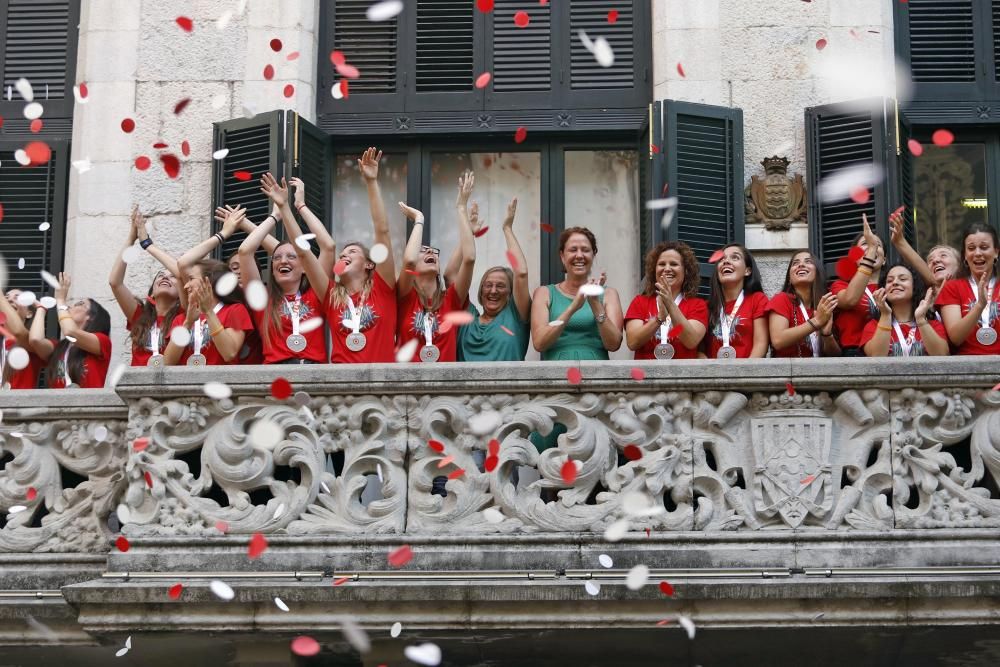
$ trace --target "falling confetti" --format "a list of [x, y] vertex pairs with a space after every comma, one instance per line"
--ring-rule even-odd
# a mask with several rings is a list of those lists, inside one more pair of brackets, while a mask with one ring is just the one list
[[228, 385], [222, 382], [216, 382], [214, 381], [203, 384], [203, 393], [210, 398], [217, 400], [220, 400], [228, 398], [232, 395], [232, 390]]
[[226, 296], [232, 293], [238, 285], [238, 276], [231, 272], [227, 272], [218, 279], [215, 285], [215, 291], [220, 296]]
[[640, 460], [642, 457], [642, 449], [634, 444], [629, 444], [624, 448], [623, 453], [628, 460], [633, 461]]
[[680, 626], [684, 628], [687, 633], [689, 640], [693, 640], [695, 636], [696, 629], [694, 623], [689, 617], [681, 615], [677, 619]]
[[403, 9], [403, 2], [400, 0], [383, 0], [368, 7], [366, 11], [366, 16], [369, 21], [376, 22], [388, 20], [393, 18], [399, 14]]
[[908, 148], [911, 154], [918, 157], [923, 154], [923, 148], [922, 144], [918, 141], [914, 139], [909, 139], [907, 143]]
[[659, 584], [659, 590], [665, 595], [672, 597], [674, 596], [674, 588], [669, 582], [665, 581], [661, 581]]
[[949, 146], [954, 140], [954, 136], [952, 132], [946, 129], [937, 129], [932, 135], [932, 142], [935, 146], [942, 147]]
[[31, 165], [42, 165], [48, 163], [51, 157], [51, 148], [44, 142], [35, 141], [27, 144], [24, 149], [25, 153], [28, 157]]
[[545, 223], [540, 223], [539, 227], [543, 232], [548, 233], [554, 233], [555, 229], [551, 224]]
[[280, 52], [282, 49], [282, 41], [278, 38], [272, 38], [269, 43], [270, 48], [275, 52]]
[[40, 119], [35, 119], [30, 122], [29, 128], [31, 132], [36, 134], [40, 132], [43, 128], [43, 121]]
[[269, 64], [264, 67], [263, 73], [263, 77], [265, 80], [269, 80], [273, 79], [275, 72], [273, 65]]
[[589, 595], [594, 596], [598, 595], [601, 587], [599, 583], [594, 581], [586, 581], [585, 584], [585, 590]]
[[283, 89], [283, 96], [286, 98], [291, 98], [294, 94], [295, 90], [294, 85], [290, 84], [286, 84]]
[[630, 374], [633, 380], [638, 381], [643, 381], [646, 376], [644, 370], [640, 368], [636, 367], [631, 369]]
[[391, 626], [390, 633], [391, 638], [397, 638], [401, 633], [402, 629], [402, 625], [400, 622], [396, 622]]
[[174, 179], [178, 177], [180, 169], [180, 162], [178, 158], [172, 154], [161, 154], [159, 158], [163, 166], [165, 172], [169, 178]]
[[31, 502], [37, 498], [37, 490], [33, 487], [28, 487], [26, 494], [26, 499]]
[[290, 647], [292, 652], [296, 655], [304, 657], [309, 657], [317, 655], [320, 651], [320, 645], [314, 638], [303, 635], [292, 640]]
[[123, 553], [128, 552], [130, 548], [130, 544], [128, 540], [124, 536], [120, 536], [115, 540], [115, 545], [118, 550]]
[[569, 458], [562, 466], [560, 472], [563, 482], [567, 484], [573, 484], [577, 476], [578, 469], [575, 461]]
[[828, 43], [825, 38], [820, 38], [815, 44], [816, 50], [821, 51], [825, 49]]
[[477, 7], [481, 12], [486, 13], [493, 11], [494, 7], [494, 0], [477, 0]]
[[617, 21], [620, 13], [616, 10], [610, 10], [607, 15], [607, 22], [610, 24], [615, 24]]
[[676, 66], [676, 69], [678, 73], [682, 78], [686, 78], [685, 70], [684, 69], [682, 63], [678, 62]]
[[789, 396], [794, 396], [795, 394], [795, 388], [792, 382], [788, 382], [787, 384], [786, 382], [786, 390]]
[[567, 381], [572, 385], [576, 385], [581, 383], [582, 379], [582, 373], [579, 368], [569, 368], [566, 373]]
[[518, 144], [522, 143], [526, 140], [527, 136], [527, 129], [522, 126], [517, 128], [514, 135], [514, 141]]
[[184, 16], [178, 16], [175, 20], [176, 24], [183, 30], [189, 33], [193, 31], [193, 21], [191, 18]]
[[856, 204], [864, 204], [868, 202], [870, 198], [870, 190], [866, 187], [858, 187], [851, 191], [850, 197]]
[[395, 568], [399, 568], [402, 567], [411, 561], [413, 557], [412, 549], [407, 545], [402, 545], [388, 554], [387, 559], [389, 565]]
[[147, 449], [149, 445], [149, 437], [140, 437], [133, 440], [133, 451], [137, 452], [141, 452]]
[[436, 644], [430, 643], [404, 647], [404, 654], [406, 658], [416, 663], [430, 667], [435, 667], [440, 664], [442, 655], [440, 648]]
[[182, 594], [184, 586], [180, 583], [173, 585], [169, 590], [168, 594], [170, 598], [176, 600], [180, 598]]
[[630, 569], [626, 576], [625, 584], [628, 589], [633, 591], [641, 589], [647, 583], [650, 571], [647, 565], [639, 564]]
[[241, 170], [233, 172], [233, 176], [236, 180], [243, 181], [248, 181], [252, 179], [252, 173], [248, 171]]
[[804, 486], [808, 485], [809, 484], [816, 479], [816, 475], [814, 474], [806, 477], [801, 480], [800, 479], [800, 484]]
[[261, 281], [255, 279], [248, 284], [244, 295], [247, 303], [253, 311], [262, 312], [267, 308], [268, 296], [267, 289]]
[[227, 584], [219, 580], [212, 580], [210, 583], [210, 591], [220, 599], [224, 601], [229, 601], [233, 599], [235, 595], [233, 589]]
[[487, 87], [491, 79], [491, 73], [486, 72], [479, 75], [476, 79], [474, 84], [476, 89], [482, 89]]
[[524, 28], [528, 26], [530, 22], [530, 18], [527, 12], [519, 11], [514, 14], [513, 20], [515, 25], [519, 28]]
[[388, 247], [381, 243], [377, 243], [372, 246], [369, 252], [369, 256], [372, 262], [376, 264], [381, 264], [388, 259], [389, 252]]
[[600, 565], [605, 568], [609, 569], [613, 567], [613, 561], [611, 557], [606, 554], [600, 554], [598, 558]]
[[116, 653], [116, 657], [122, 657], [128, 653], [132, 647], [131, 636], [129, 636], [126, 640], [123, 648], [119, 649]]
[[290, 610], [289, 608], [280, 597], [275, 597], [274, 602], [277, 607], [284, 612], [289, 612]]
[[186, 107], [190, 104], [192, 98], [183, 98], [175, 104], [173, 114], [178, 115], [183, 112]]

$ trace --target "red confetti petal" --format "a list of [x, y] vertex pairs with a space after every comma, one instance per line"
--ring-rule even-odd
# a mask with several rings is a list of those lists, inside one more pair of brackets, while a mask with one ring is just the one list
[[493, 456], [497, 456], [499, 452], [500, 446], [500, 442], [496, 438], [489, 440], [488, 447], [488, 451], [489, 455]]
[[713, 264], [716, 263], [722, 259], [724, 255], [724, 249], [719, 249], [712, 254], [708, 261]]
[[493, 472], [498, 465], [499, 461], [498, 457], [494, 455], [495, 456], [490, 456], [485, 459], [485, 463], [484, 465], [486, 472]]
[[448, 465], [454, 460], [454, 456], [449, 455], [438, 461], [437, 466], [438, 469], [442, 468]]
[[121, 552], [129, 552], [130, 544], [126, 537], [120, 536], [116, 539], [115, 544], [116, 548]]
[[249, 181], [252, 177], [252, 172], [240, 170], [233, 173], [233, 177], [237, 180], [242, 181]]
[[662, 593], [668, 596], [674, 596], [674, 588], [669, 582], [665, 581], [661, 581], [659, 584], [659, 588]]
[[413, 552], [409, 545], [403, 545], [388, 554], [387, 559], [390, 566], [398, 568], [404, 566], [412, 560], [413, 556]]
[[153, 487], [153, 479], [151, 474], [149, 471], [145, 471], [147, 472], [144, 472], [144, 478], [146, 482], [148, 487], [151, 488]]
[[275, 52], [280, 52], [282, 48], [282, 42], [279, 38], [274, 38], [270, 40], [270, 48]]
[[[991, 391], [997, 392], [995, 391], [1000, 391], [1000, 383], [999, 383], [993, 387]], [[29, 491], [30, 493], [30, 488]]]
[[[342, 76], [348, 79], [356, 79], [360, 77], [360, 72], [354, 65], [346, 64], [338, 65], [336, 67], [337, 72]], [[345, 98], [346, 96], [346, 90], [345, 92]]]
[[527, 137], [527, 128], [523, 127], [518, 127], [515, 133], [514, 138], [515, 143], [519, 144], [525, 141]]
[[851, 260], [848, 256], [837, 261], [835, 268], [836, 273], [839, 278], [845, 281], [849, 282], [853, 277], [857, 271], [857, 261]]
[[468, 324], [472, 322], [474, 318], [472, 313], [466, 310], [462, 310], [458, 311], [451, 311], [443, 316], [442, 321], [452, 323], [450, 324], [460, 326]]
[[667, 625], [671, 623], [671, 619], [664, 619], [662, 620], [657, 622], [657, 627], [662, 627]]
[[582, 379], [582, 373], [579, 368], [573, 368], [567, 369], [567, 381], [571, 384], [576, 385], [581, 383]]
[[459, 468], [451, 472], [448, 476], [447, 476], [449, 480], [455, 479], [465, 474], [465, 469]]
[[854, 245], [848, 252], [847, 257], [856, 262], [860, 260], [864, 256], [865, 250], [860, 246]]
[[184, 156], [190, 156], [190, 145], [188, 141], [184, 140], [181, 145], [181, 151]]
[[650, 528], [646, 528], [645, 530], [647, 537], [650, 537], [651, 535], [651, 530]]
[[628, 460], [633, 461], [638, 460], [642, 458], [642, 450], [638, 446], [633, 444], [630, 444], [625, 447], [623, 451], [624, 455]]
[[183, 98], [175, 104], [174, 110], [174, 114], [178, 115], [183, 112], [186, 107], [190, 104], [192, 98]]
[[801, 480], [800, 483], [802, 485], [806, 485], [810, 484], [814, 479], [815, 481], [816, 475], [814, 474], [806, 477]]
[[161, 154], [159, 158], [163, 166], [165, 172], [169, 178], [174, 179], [178, 177], [180, 169], [180, 162], [178, 158], [172, 154]]
[[507, 335], [514, 336], [514, 332], [510, 330], [510, 329], [503, 325], [499, 326], [503, 332], [504, 331]]
[[346, 270], [347, 266], [345, 260], [338, 260], [335, 264], [333, 270], [334, 274], [338, 276], [343, 274]]
[[620, 13], [616, 10], [610, 10], [607, 15], [607, 20], [609, 24], [615, 24], [617, 21]]
[[37, 497], [37, 490], [33, 487], [28, 487], [26, 494], [26, 499], [33, 502]]
[[439, 328], [438, 333], [442, 335], [446, 334], [450, 331], [453, 326], [452, 322], [448, 321], [442, 321], [442, 322]]
[[868, 202], [870, 198], [870, 193], [867, 187], [862, 186], [851, 190], [850, 197], [856, 204], [863, 204]]
[[633, 380], [638, 381], [643, 381], [646, 377], [643, 369], [636, 367], [637, 368], [632, 368], [630, 373]]
[[292, 652], [296, 655], [304, 657], [309, 657], [317, 655], [320, 651], [320, 644], [310, 636], [299, 636], [292, 640], [290, 647]]
[[295, 89], [293, 84], [286, 84], [283, 89], [283, 96], [286, 98], [290, 98], [294, 95]]
[[795, 388], [793, 384], [794, 383], [789, 382], [787, 383], [786, 384], [786, 389], [787, 393], [791, 396], [795, 396]]
[[488, 231], [489, 227], [484, 225], [481, 229], [474, 233], [474, 236], [477, 238], [484, 236]]
[[263, 72], [263, 76], [265, 80], [269, 80], [273, 79], [275, 72], [274, 67], [270, 64], [265, 66]]
[[297, 51], [293, 51], [286, 56], [286, 60], [290, 61], [294, 61], [298, 59], [300, 57], [300, 53]]
[[341, 80], [339, 83], [342, 95], [344, 100], [349, 98], [349, 85], [347, 80]]
[[525, 11], [519, 11], [514, 14], [514, 22], [516, 26], [520, 28], [524, 28], [528, 26], [530, 21], [530, 17]]
[[676, 67], [678, 74], [682, 77], [686, 77], [686, 75], [683, 67], [681, 63], [679, 62], [678, 62]]
[[560, 471], [562, 479], [566, 484], [573, 484], [577, 476], [577, 467], [575, 461], [569, 458], [562, 466]]
[[251, 559], [257, 559], [267, 548], [268, 544], [266, 538], [261, 533], [257, 532], [252, 535], [248, 545], [248, 557]]
[[153, 148], [158, 150], [167, 148], [168, 144], [162, 141], [158, 141], [152, 145]]
[[226, 533], [229, 531], [229, 523], [220, 520], [215, 523], [215, 527], [219, 532]]
[[491, 12], [494, 8], [494, 0], [477, 0], [477, 7], [481, 12], [486, 13]]
[[24, 149], [30, 160], [32, 165], [40, 165], [48, 163], [51, 157], [51, 149], [46, 143], [37, 141], [28, 143]]
[[139, 170], [144, 171], [148, 169], [151, 165], [151, 160], [146, 156], [138, 156], [135, 161], [135, 167]]
[[816, 49], [821, 51], [827, 47], [828, 41], [824, 38], [820, 38], [815, 44]]
[[187, 32], [193, 32], [193, 21], [191, 18], [184, 16], [179, 16], [174, 20], [180, 28]]
[[653, 154], [658, 154], [660, 153], [660, 149], [658, 145], [654, 144], [650, 144], [650, 149]]
[[279, 400], [284, 400], [288, 398], [292, 395], [292, 385], [288, 380], [282, 377], [279, 377], [274, 380], [271, 385], [270, 390], [272, 397]]
[[554, 228], [551, 224], [545, 223], [540, 223], [539, 227], [543, 232], [550, 233], [554, 233]]
[[954, 137], [953, 133], [946, 129], [938, 129], [932, 135], [932, 142], [937, 146], [942, 147], [950, 145], [954, 141]]
[[133, 449], [135, 452], [139, 452], [143, 451], [148, 448], [149, 444], [149, 437], [141, 437], [137, 438], [133, 441]]
[[331, 52], [330, 57], [331, 63], [336, 67], [346, 64], [346, 58], [342, 52], [336, 50]]
[[508, 250], [505, 254], [506, 254], [506, 258], [511, 267], [516, 271], [519, 269], [519, 263], [517, 258], [512, 251]]
[[333, 587], [334, 586], [339, 586], [343, 584], [348, 582], [350, 579], [350, 577], [340, 577], [336, 579], [332, 582]]
[[43, 127], [43, 121], [37, 118], [32, 120], [29, 127], [32, 133], [37, 133], [41, 131]]
[[439, 441], [433, 439], [428, 441], [428, 446], [433, 450], [439, 453], [443, 453], [445, 449], [444, 444]]
[[480, 89], [487, 87], [491, 79], [491, 73], [485, 72], [477, 77], [475, 84], [475, 88]]
[[0, 221], [4, 220], [3, 219], [3, 207], [1, 203], [0, 205]]
[[168, 592], [169, 597], [174, 600], [179, 599], [182, 593], [183, 589], [183, 584], [178, 583], [171, 587]]
[[79, 93], [81, 98], [84, 99], [88, 97], [89, 91], [87, 84], [82, 81], [79, 85]]

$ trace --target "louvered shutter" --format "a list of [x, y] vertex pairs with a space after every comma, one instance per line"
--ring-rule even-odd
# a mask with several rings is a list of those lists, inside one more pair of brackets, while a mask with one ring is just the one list
[[[813, 251], [825, 263], [828, 276], [833, 276], [835, 262], [846, 255], [853, 241], [862, 230], [862, 214], [866, 214], [876, 233], [883, 239], [888, 239], [887, 213], [896, 207], [890, 207], [893, 186], [891, 172], [895, 164], [894, 122], [889, 104], [881, 98], [854, 103], [818, 106], [806, 109], [807, 170], [808, 175], [810, 238]], [[873, 195], [866, 203], [857, 203], [849, 197], [836, 201], [823, 201], [818, 188], [823, 180], [848, 167], [870, 166], [878, 176]]]
[[[649, 94], [642, 94], [649, 85], [649, 66], [650, 54], [644, 30], [640, 26], [650, 8], [641, 8], [632, 0], [574, 0], [567, 3], [559, 3], [563, 12], [568, 12], [563, 25], [568, 25], [567, 38], [568, 62], [566, 68], [568, 75], [565, 106], [574, 107], [600, 107], [605, 97], [614, 101], [616, 107], [628, 104], [645, 105]], [[580, 35], [582, 30], [592, 42], [602, 37], [607, 40], [614, 54], [614, 63], [609, 67], [603, 67], [586, 47]], [[609, 21], [610, 12], [617, 12], [614, 22]]]
[[[898, 151], [897, 158], [898, 172], [897, 197], [893, 197], [892, 202], [896, 206], [901, 205], [905, 207], [903, 214], [904, 222], [904, 236], [911, 246], [919, 252], [923, 253], [926, 249], [918, 247], [916, 231], [916, 225], [918, 221], [918, 213], [915, 208], [914, 158], [907, 148], [908, 141], [912, 136], [912, 129], [906, 121], [900, 118], [900, 137], [899, 144], [902, 149]], [[894, 262], [900, 259], [894, 255]]]
[[[497, 0], [493, 13], [493, 48], [492, 87], [495, 92], [516, 92], [549, 91], [552, 85], [551, 68], [551, 5], [541, 5], [535, 0]], [[530, 21], [526, 27], [520, 29], [514, 22], [515, 13], [523, 11], [529, 15]]]
[[[291, 152], [287, 171], [293, 176], [300, 178], [306, 186], [306, 203], [310, 210], [323, 221], [326, 227], [330, 230], [331, 213], [333, 150], [330, 137], [294, 112], [288, 112]], [[306, 225], [300, 222], [304, 230]]]
[[[217, 206], [230, 205], [243, 205], [247, 210], [247, 218], [256, 223], [261, 223], [271, 210], [270, 201], [260, 191], [260, 177], [269, 170], [279, 180], [284, 174], [285, 154], [284, 150], [285, 130], [283, 111], [273, 111], [257, 115], [251, 119], [242, 118], [214, 124], [213, 150], [228, 148], [229, 152], [224, 159], [213, 161], [213, 195], [212, 212]], [[217, 257], [224, 260], [236, 252], [245, 235], [237, 232], [223, 246]], [[251, 175], [250, 180], [242, 181], [235, 177], [235, 172], [248, 171]], [[267, 257], [262, 253], [258, 253], [258, 262]], [[213, 224], [213, 232], [217, 230], [217, 225]]]
[[1000, 0], [993, 0], [992, 5], [992, 21], [993, 41], [992, 46], [994, 73], [994, 81], [1000, 84]]
[[80, 8], [79, 0], [0, 0], [0, 35], [3, 39], [0, 48], [0, 72], [2, 72], [3, 96], [0, 102], [0, 115], [11, 118], [20, 117], [24, 102], [15, 93], [11, 102], [6, 100], [6, 90], [21, 78], [28, 79], [32, 84], [35, 100], [43, 105], [46, 118], [72, 117], [73, 93]]
[[483, 91], [474, 87], [475, 77], [484, 70], [485, 54], [482, 47], [485, 30], [485, 17], [476, 8], [475, 3], [467, 0], [423, 0], [415, 3], [414, 26], [406, 48], [412, 48], [412, 83], [407, 86], [406, 110], [453, 109], [481, 109], [483, 102]]
[[678, 197], [678, 207], [672, 224], [667, 231], [668, 238], [685, 242], [693, 249], [700, 263], [704, 287], [713, 267], [706, 262], [715, 250], [729, 243], [742, 243], [744, 238], [743, 179], [743, 122], [741, 109], [713, 106], [668, 100], [663, 103], [663, 141], [660, 147], [664, 155], [666, 183], [664, 197], [674, 196]]
[[[24, 146], [24, 142], [0, 139], [0, 204], [3, 208], [3, 218], [0, 222], [0, 249], [6, 264], [7, 280], [2, 289], [20, 288], [42, 294], [51, 290], [40, 276], [40, 271], [45, 270], [55, 275], [62, 269], [66, 214], [66, 197], [69, 157], [69, 142], [60, 140], [48, 140], [52, 153], [50, 162], [40, 166], [23, 167], [14, 160], [14, 152]], [[50, 223], [47, 231], [38, 230], [43, 223]], [[24, 259], [24, 269], [18, 269], [20, 259]]]

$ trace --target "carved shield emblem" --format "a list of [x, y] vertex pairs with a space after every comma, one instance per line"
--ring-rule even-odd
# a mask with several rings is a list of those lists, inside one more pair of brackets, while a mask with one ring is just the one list
[[753, 478], [754, 499], [759, 513], [766, 516], [780, 515], [786, 524], [793, 528], [800, 526], [810, 514], [820, 518], [832, 508], [830, 476], [831, 464], [831, 420], [827, 418], [803, 415], [762, 417], [751, 419], [751, 428], [754, 463]]

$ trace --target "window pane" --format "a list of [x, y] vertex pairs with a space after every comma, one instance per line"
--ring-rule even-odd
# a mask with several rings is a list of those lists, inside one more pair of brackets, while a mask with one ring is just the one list
[[960, 235], [963, 227], [974, 222], [987, 222], [986, 147], [981, 143], [955, 144], [945, 147], [928, 148], [920, 158], [914, 160], [915, 196], [915, 226], [917, 234], [918, 251], [924, 253], [935, 244], [948, 244], [959, 248], [961, 241]]
[[[565, 156], [565, 227], [578, 226], [588, 227], [595, 235], [599, 246], [593, 269], [593, 275], [598, 277], [601, 271], [607, 272], [607, 285], [616, 289], [621, 297], [623, 312], [637, 292], [641, 280], [639, 250], [639, 198], [638, 153], [633, 150], [600, 150], [596, 151], [566, 151]], [[632, 358], [624, 343], [621, 350], [611, 357], [623, 359]]]
[[[375, 242], [365, 182], [360, 174], [357, 163], [359, 154], [341, 154], [336, 156], [333, 196], [333, 214], [332, 231], [339, 252], [347, 242], [359, 241], [370, 247]], [[379, 183], [388, 218], [397, 274], [401, 268], [403, 250], [406, 240], [406, 224], [396, 202], [407, 200], [407, 154], [383, 154], [379, 168]]]

